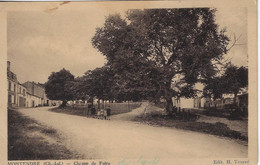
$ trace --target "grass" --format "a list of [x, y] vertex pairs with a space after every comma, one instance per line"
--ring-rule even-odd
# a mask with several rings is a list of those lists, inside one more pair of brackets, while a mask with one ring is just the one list
[[[58, 107], [50, 109], [50, 111], [59, 113], [63, 113], [73, 115], [84, 116], [88, 116], [87, 106], [85, 105], [75, 105], [73, 106], [69, 105], [64, 108], [60, 108]], [[110, 104], [111, 111], [111, 115], [115, 115], [130, 112], [132, 110], [137, 108], [140, 107], [141, 103], [110, 103], [109, 106]], [[97, 105], [95, 105], [95, 106], [97, 110]], [[101, 106], [102, 108], [102, 105]], [[89, 113], [90, 115], [90, 112]]]
[[[80, 157], [80, 156], [68, 150], [65, 146], [61, 145], [58, 141], [61, 140], [56, 130], [51, 128], [47, 128], [36, 121], [31, 119], [24, 116], [20, 113], [18, 111], [9, 109], [8, 112], [8, 160], [32, 160], [63, 159], [75, 159]], [[55, 143], [51, 143], [43, 137], [47, 137], [53, 139], [54, 139]], [[45, 136], [38, 136], [43, 135]]]
[[247, 118], [248, 117], [247, 114], [244, 113], [240, 111], [236, 111], [228, 109], [224, 109], [208, 108], [210, 109], [206, 109], [202, 111], [197, 111], [197, 113], [203, 114], [203, 115], [215, 117], [226, 118], [230, 120], [243, 120]]
[[230, 116], [230, 112], [227, 110], [223, 110], [217, 109], [211, 108], [213, 109], [208, 109], [201, 112], [203, 114], [207, 116], [210, 116], [224, 118], [228, 118]]
[[187, 130], [204, 133], [218, 136], [241, 140], [246, 142], [248, 141], [248, 137], [247, 136], [243, 136], [240, 132], [232, 130], [225, 124], [220, 122], [214, 123], [199, 122], [195, 121], [200, 117], [198, 115], [194, 114], [190, 114], [190, 120], [183, 120], [181, 116], [174, 117], [166, 115], [158, 114], [150, 114], [150, 115], [138, 117], [133, 120], [150, 125], [157, 126], [163, 126]]
[[83, 116], [87, 116], [87, 114], [86, 110], [82, 109], [76, 109], [70, 106], [66, 106], [68, 107], [62, 108], [58, 107], [49, 109], [49, 111], [60, 113], [63, 113], [72, 115]]
[[57, 134], [57, 131], [53, 129], [47, 128], [46, 129], [42, 129], [41, 132], [42, 133], [50, 135]]

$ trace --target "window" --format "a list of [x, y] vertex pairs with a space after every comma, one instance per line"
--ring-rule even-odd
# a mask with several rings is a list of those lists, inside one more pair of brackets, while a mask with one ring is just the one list
[[13, 95], [11, 95], [11, 103], [14, 103], [14, 99], [15, 100]]
[[8, 103], [11, 103], [11, 95], [8, 95]]
[[9, 80], [9, 83], [8, 90], [11, 91], [11, 82]]
[[16, 84], [14, 84], [14, 92], [16, 92]]
[[16, 104], [16, 96], [14, 96], [14, 104]]
[[21, 90], [21, 86], [19, 91], [20, 95], [22, 93]]
[[25, 89], [23, 89], [23, 94], [25, 97]]

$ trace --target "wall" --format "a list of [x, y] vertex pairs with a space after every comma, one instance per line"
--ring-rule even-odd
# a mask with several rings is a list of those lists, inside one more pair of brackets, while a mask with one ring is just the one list
[[30, 94], [30, 93], [27, 92], [26, 103], [26, 107], [31, 108], [32, 107], [36, 107], [40, 105], [41, 105], [42, 102], [40, 97], [35, 96]]
[[173, 104], [174, 106], [184, 108], [194, 108], [194, 99], [192, 98], [180, 98], [180, 100], [176, 99], [177, 98], [172, 98]]
[[26, 107], [26, 88], [20, 84], [18, 82], [17, 86], [18, 84], [17, 89], [17, 99], [18, 107]]
[[194, 108], [194, 99], [192, 98], [180, 98], [180, 105], [181, 103], [180, 107], [183, 108]]
[[18, 107], [18, 102], [17, 93], [17, 89], [18, 83], [12, 79], [8, 79], [8, 106], [11, 107], [16, 107], [14, 108]]
[[33, 82], [31, 82], [27, 81], [27, 82], [23, 84], [27, 89], [28, 92], [33, 95], [43, 98], [45, 97], [45, 91], [44, 87], [41, 86]]

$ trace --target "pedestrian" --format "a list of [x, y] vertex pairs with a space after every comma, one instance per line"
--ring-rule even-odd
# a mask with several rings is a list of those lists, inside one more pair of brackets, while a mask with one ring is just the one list
[[108, 110], [104, 109], [104, 114], [103, 115], [105, 120], [107, 120], [107, 111]]
[[90, 115], [92, 106], [91, 104], [88, 104], [87, 109], [87, 115]]
[[107, 119], [110, 120], [111, 110], [109, 105], [108, 108], [106, 110], [107, 115]]
[[97, 113], [97, 117], [99, 120], [100, 114], [100, 110], [98, 108]]
[[91, 115], [94, 116], [95, 116], [96, 112], [96, 111], [95, 107], [92, 107], [91, 110]]
[[101, 109], [100, 112], [100, 117], [103, 121], [104, 115], [104, 109]]

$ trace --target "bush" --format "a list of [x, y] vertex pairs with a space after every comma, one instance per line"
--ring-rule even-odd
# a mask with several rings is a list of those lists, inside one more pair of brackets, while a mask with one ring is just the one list
[[230, 120], [242, 120], [244, 115], [242, 112], [238, 111], [233, 111], [231, 112], [230, 113], [230, 114], [228, 118]]

